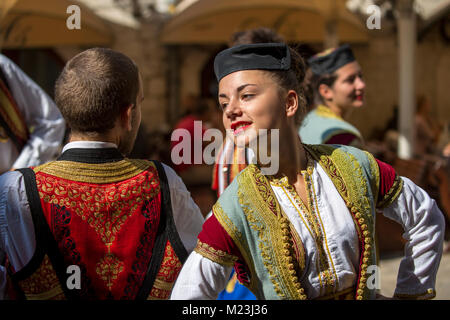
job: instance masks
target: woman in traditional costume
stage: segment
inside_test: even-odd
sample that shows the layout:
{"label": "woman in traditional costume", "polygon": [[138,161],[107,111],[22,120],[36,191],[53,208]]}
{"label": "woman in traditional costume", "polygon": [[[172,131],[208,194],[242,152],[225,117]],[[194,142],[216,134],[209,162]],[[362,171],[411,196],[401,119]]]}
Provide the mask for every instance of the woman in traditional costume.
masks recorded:
{"label": "woman in traditional costume", "polygon": [[[234,267],[240,282],[249,287],[258,299],[375,299],[379,279],[374,234],[376,212],[381,211],[385,216],[401,223],[405,230],[405,256],[400,265],[395,297],[427,299],[435,297],[435,280],[442,252],[444,220],[434,200],[407,178],[397,176],[393,168],[364,151],[348,146],[302,144],[297,132],[297,124],[301,121],[304,105],[300,84],[305,76],[302,58],[282,42],[239,45],[225,50],[216,56],[214,67],[219,84],[219,102],[223,109],[224,126],[233,129],[235,144],[253,147],[257,138],[272,141],[272,135],[279,134],[279,152],[271,155],[271,169],[277,163],[278,170],[274,173],[259,161],[245,168],[222,194],[212,210],[213,215],[207,219],[199,236],[197,246],[184,265],[173,290],[172,299],[215,299],[224,288]],[[262,151],[254,149],[254,155],[260,155]]]}
{"label": "woman in traditional costume", "polygon": [[358,129],[346,120],[353,110],[360,108],[364,106],[364,94],[366,85],[363,79],[361,66],[356,60],[352,50],[347,43],[337,48],[330,48],[308,59],[308,64],[310,68],[310,74],[308,80],[312,87],[316,107],[306,115],[299,129],[299,134],[303,142],[309,144],[338,144],[349,145],[360,148],[364,148],[364,140]]}

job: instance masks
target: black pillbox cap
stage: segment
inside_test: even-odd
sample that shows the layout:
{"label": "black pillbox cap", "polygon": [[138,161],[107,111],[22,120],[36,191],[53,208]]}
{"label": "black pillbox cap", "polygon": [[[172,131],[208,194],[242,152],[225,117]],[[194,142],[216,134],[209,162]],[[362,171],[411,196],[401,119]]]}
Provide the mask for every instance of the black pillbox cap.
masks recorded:
{"label": "black pillbox cap", "polygon": [[317,75],[331,74],[338,69],[347,64],[356,60],[351,49],[349,45],[346,44],[336,48],[329,49],[312,57],[308,59],[308,63],[311,68],[313,73]]}
{"label": "black pillbox cap", "polygon": [[238,45],[224,50],[217,54],[214,61],[214,70],[217,80],[219,81],[227,75],[237,71],[246,70],[289,70],[291,65],[291,58],[289,48],[285,43],[258,43],[256,44],[248,44]]}

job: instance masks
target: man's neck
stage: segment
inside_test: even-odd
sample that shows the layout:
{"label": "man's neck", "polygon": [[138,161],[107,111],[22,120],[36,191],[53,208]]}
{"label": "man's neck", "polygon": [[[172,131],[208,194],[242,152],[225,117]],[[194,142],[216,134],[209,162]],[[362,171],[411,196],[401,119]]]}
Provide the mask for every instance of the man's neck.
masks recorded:
{"label": "man's neck", "polygon": [[106,142],[113,143],[117,145],[119,141],[118,140],[114,135],[107,133],[103,134],[95,133],[82,133],[74,132],[70,134],[69,142],[82,141],[89,141]]}

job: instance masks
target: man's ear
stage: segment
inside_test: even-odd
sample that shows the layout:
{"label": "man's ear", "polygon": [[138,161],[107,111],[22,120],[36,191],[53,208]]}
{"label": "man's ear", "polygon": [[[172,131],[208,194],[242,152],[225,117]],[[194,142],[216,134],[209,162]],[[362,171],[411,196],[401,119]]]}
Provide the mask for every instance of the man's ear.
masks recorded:
{"label": "man's ear", "polygon": [[286,113],[287,117],[291,117],[294,116],[297,111],[299,102],[299,100],[297,92],[294,90],[289,90],[286,97]]}
{"label": "man's ear", "polygon": [[131,104],[122,110],[121,115],[121,125],[124,129],[125,127],[127,131],[131,131],[132,129],[132,115],[134,107],[134,104]]}
{"label": "man's ear", "polygon": [[322,96],[324,100],[331,100],[333,97],[333,92],[331,88],[327,85],[322,83],[321,85],[320,83],[318,90],[320,95]]}

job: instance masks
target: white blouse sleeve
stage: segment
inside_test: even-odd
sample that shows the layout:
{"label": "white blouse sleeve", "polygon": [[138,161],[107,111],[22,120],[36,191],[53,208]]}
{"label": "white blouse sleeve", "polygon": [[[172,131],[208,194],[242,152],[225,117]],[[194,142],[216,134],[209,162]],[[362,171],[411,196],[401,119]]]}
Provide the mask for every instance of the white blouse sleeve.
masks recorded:
{"label": "white blouse sleeve", "polygon": [[216,300],[220,292],[224,290],[232,271],[233,267],[231,266],[224,266],[210,260],[195,252],[192,252],[185,263],[175,283],[170,300]]}
{"label": "white blouse sleeve", "polygon": [[51,98],[30,78],[14,63],[4,56],[0,55],[0,63],[14,99],[25,120],[28,129],[32,128],[29,139],[13,165],[13,168],[20,168],[39,165],[53,159],[58,152],[64,136],[65,128],[65,122],[59,110]]}
{"label": "white blouse sleeve", "polygon": [[189,192],[180,177],[176,174],[174,170],[167,165],[163,164],[164,169],[167,177],[170,190],[171,201],[174,220],[176,228],[185,247],[189,254],[195,248],[197,241],[197,237],[201,230],[204,220],[204,218],[199,208],[193,200]]}
{"label": "white blouse sleeve", "polygon": [[395,296],[407,298],[433,298],[435,295],[435,285],[436,277],[442,253],[445,221],[442,213],[437,206],[435,201],[423,190],[407,178],[401,177],[404,183],[402,191],[397,199],[383,211],[384,215],[402,225],[404,231],[403,238],[408,241],[405,245],[405,254],[400,264],[395,293]]}
{"label": "white blouse sleeve", "polygon": [[[23,181],[23,177],[21,173],[14,171],[0,175],[0,264],[6,255],[15,270],[19,270],[28,263],[31,259],[35,250],[35,237],[33,224],[27,197]],[[5,299],[6,281],[6,270],[4,266],[0,266],[0,300]]]}

